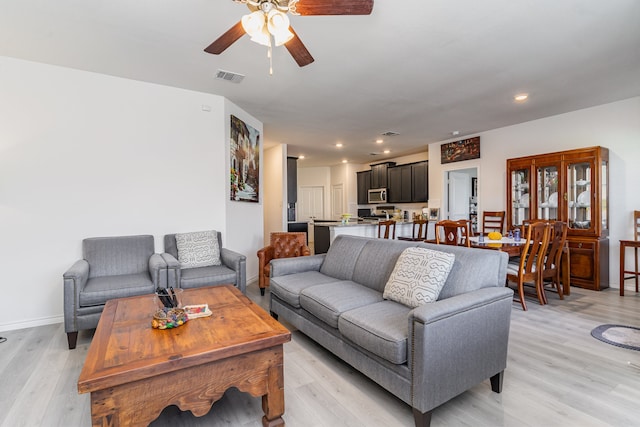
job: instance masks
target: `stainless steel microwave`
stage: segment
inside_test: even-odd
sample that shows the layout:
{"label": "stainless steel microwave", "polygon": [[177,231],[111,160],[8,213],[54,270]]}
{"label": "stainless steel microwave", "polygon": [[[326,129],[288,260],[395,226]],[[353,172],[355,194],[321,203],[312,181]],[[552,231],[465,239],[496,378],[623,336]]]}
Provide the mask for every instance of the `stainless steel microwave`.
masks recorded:
{"label": "stainless steel microwave", "polygon": [[387,201],[387,192],[386,188],[381,188],[377,189],[372,189],[368,190],[368,203],[372,204],[375,203],[386,203]]}

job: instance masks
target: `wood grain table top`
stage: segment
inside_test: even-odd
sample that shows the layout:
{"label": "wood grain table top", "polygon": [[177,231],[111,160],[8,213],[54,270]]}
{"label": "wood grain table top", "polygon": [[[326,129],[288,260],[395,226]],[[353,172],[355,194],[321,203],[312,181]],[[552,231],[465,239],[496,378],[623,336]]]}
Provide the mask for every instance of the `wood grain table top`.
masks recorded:
{"label": "wood grain table top", "polygon": [[208,304],[212,316],[193,319],[174,329],[159,330],[151,327],[152,314],[157,310],[155,295],[148,295],[111,300],[105,306],[78,381],[78,392],[85,393],[142,379],[283,344],[291,339],[290,332],[260,307],[254,303],[232,285],[210,287],[185,290],[183,296],[183,305]]}

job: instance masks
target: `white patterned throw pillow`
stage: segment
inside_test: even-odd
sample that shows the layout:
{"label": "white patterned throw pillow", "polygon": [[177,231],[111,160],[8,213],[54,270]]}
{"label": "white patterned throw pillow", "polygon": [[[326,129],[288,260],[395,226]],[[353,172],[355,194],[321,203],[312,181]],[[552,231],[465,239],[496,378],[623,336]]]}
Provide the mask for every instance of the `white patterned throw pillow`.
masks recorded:
{"label": "white patterned throw pillow", "polygon": [[417,307],[424,304],[436,301],[454,264],[455,256],[456,255],[424,248],[412,247],[404,250],[400,255],[385,287],[383,297],[403,304],[410,307]]}
{"label": "white patterned throw pillow", "polygon": [[217,237],[217,232],[213,230],[207,231],[175,234],[178,253],[178,260],[183,268],[188,268],[221,265],[220,256],[220,250]]}

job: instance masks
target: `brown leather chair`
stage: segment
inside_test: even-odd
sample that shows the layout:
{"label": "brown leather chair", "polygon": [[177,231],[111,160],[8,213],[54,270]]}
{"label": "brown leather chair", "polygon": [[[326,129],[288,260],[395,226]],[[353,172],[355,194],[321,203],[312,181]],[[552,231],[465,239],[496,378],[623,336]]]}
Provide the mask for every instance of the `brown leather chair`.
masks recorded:
{"label": "brown leather chair", "polygon": [[306,233],[302,232],[275,232],[270,234],[270,244],[257,252],[259,267],[259,286],[261,295],[265,295],[265,289],[269,286],[270,268],[270,262],[272,259],[298,257],[301,256],[310,256],[310,251],[306,239]]}
{"label": "brown leather chair", "polygon": [[[395,234],[396,220],[382,220],[378,222],[378,238],[390,239],[395,239]],[[389,236],[391,232],[391,237]]]}
{"label": "brown leather chair", "polygon": [[436,242],[438,244],[442,244],[462,246],[470,247],[470,220],[442,220],[437,222],[435,226]]}
{"label": "brown leather chair", "polygon": [[398,240],[415,241],[423,241],[427,239],[428,220],[424,219],[414,219],[413,221],[412,236],[410,237],[400,236],[397,238]]}

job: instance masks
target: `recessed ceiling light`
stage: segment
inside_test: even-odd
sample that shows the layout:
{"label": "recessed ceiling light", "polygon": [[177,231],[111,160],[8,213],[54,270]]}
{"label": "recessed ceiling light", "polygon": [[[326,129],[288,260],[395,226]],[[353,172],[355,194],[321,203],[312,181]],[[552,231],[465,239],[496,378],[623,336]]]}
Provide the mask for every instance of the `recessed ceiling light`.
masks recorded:
{"label": "recessed ceiling light", "polygon": [[528,98],[528,94],[524,93],[523,94],[519,94],[515,96],[514,95],[514,100],[518,102],[523,102],[527,100]]}
{"label": "recessed ceiling light", "polygon": [[391,152],[389,151],[391,150],[387,149],[383,151],[384,154],[388,154]]}
{"label": "recessed ceiling light", "polygon": [[349,161],[345,159],[341,161],[343,162],[341,163],[346,163]]}
{"label": "recessed ceiling light", "polygon": [[305,157],[304,155],[301,155],[297,158],[302,159],[306,158]]}
{"label": "recessed ceiling light", "polygon": [[383,143],[383,140],[381,139],[379,139],[375,141],[377,142],[375,143],[379,144]]}
{"label": "recessed ceiling light", "polygon": [[456,130],[457,131],[452,131],[452,136],[458,136],[460,132]]}
{"label": "recessed ceiling light", "polygon": [[340,148],[343,147],[343,144],[341,143],[338,143],[337,142],[336,147]]}

